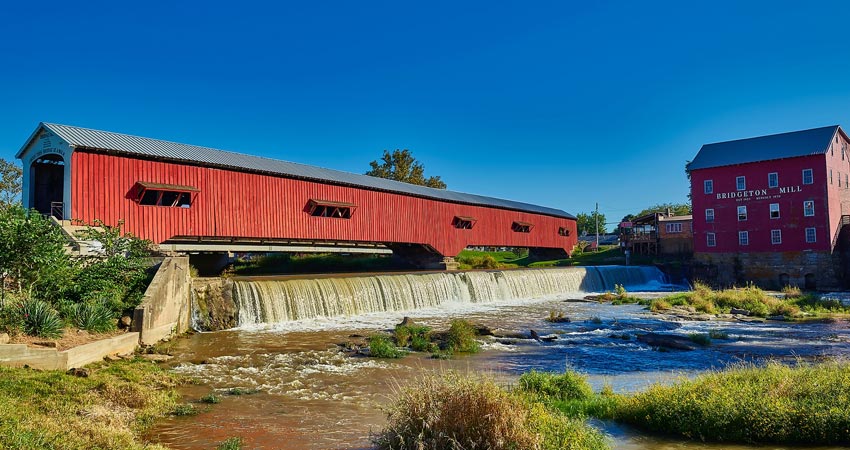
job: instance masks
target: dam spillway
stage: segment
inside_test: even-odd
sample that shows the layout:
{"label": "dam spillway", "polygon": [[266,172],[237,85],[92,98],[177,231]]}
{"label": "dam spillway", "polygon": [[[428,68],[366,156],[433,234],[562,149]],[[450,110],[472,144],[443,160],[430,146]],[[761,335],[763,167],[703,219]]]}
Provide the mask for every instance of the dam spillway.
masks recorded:
{"label": "dam spillway", "polygon": [[390,274],[305,279],[261,280],[234,280],[233,285],[233,298],[237,311],[237,326],[278,323],[325,317],[341,317],[380,312],[408,311],[426,308],[435,308],[451,303],[479,304],[540,298],[572,293],[612,291],[617,283],[631,290],[657,290],[664,282],[664,276],[657,268],[644,266],[592,266],[491,271]]}

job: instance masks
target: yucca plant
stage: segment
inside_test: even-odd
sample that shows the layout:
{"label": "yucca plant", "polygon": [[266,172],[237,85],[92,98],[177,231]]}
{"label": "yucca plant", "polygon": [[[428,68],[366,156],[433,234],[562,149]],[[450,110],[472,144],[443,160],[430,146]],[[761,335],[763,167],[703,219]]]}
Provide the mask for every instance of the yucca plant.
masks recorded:
{"label": "yucca plant", "polygon": [[57,338],[62,336],[64,328],[64,324],[58,313],[46,302],[39,300],[28,300],[21,305],[21,314],[24,332],[29,335],[47,338]]}
{"label": "yucca plant", "polygon": [[75,304],[70,307],[70,317],[73,325],[83,330],[94,332],[107,332],[116,329],[116,321],[112,310],[103,302],[83,302]]}

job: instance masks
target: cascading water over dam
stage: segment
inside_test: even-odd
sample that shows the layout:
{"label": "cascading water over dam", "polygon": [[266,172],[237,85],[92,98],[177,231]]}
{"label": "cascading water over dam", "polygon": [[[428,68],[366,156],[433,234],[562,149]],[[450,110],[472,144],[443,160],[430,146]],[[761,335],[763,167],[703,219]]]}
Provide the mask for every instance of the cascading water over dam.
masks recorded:
{"label": "cascading water over dam", "polygon": [[267,324],[322,317],[337,317],[388,311],[403,311],[436,307],[451,302],[473,304],[535,298],[577,292],[599,292],[614,289],[614,284],[620,284],[630,290],[657,290],[665,283],[663,274],[656,267],[634,266],[601,266],[597,267],[581,267],[445,273],[397,274],[328,278],[248,281],[234,281],[233,296],[238,312],[238,325]]}

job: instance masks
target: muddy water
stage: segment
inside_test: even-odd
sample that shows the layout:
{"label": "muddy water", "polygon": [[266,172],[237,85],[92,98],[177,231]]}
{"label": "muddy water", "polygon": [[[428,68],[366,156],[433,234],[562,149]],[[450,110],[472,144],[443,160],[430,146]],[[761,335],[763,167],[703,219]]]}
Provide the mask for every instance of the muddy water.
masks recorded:
{"label": "muddy water", "polygon": [[[281,449],[369,448],[369,431],[378,432],[385,418],[381,408],[392,399],[394,390],[415,381],[422,372],[452,370],[488,372],[507,384],[529,369],[563,370],[566,365],[587,374],[596,389],[608,382],[618,391],[634,391],[655,382],[668,382],[682,376],[743,361],[756,361],[766,358],[809,359],[850,354],[850,323],[814,324],[703,322],[678,322],[662,320],[635,305],[616,306],[553,300],[483,305],[466,305],[462,308],[423,310],[406,314],[439,330],[457,315],[500,331],[538,331],[541,335],[556,334],[559,338],[548,344],[527,339],[485,340],[482,353],[447,361],[429,359],[426,355],[415,354],[400,360],[383,360],[349,356],[339,352],[336,344],[361,339],[351,335],[365,335],[399,322],[402,313],[374,313],[346,319],[316,319],[251,329],[198,334],[175,343],[175,370],[197,377],[203,383],[183,389],[186,399],[196,400],[214,390],[221,394],[229,388],[260,389],[258,394],[238,396],[221,395],[223,402],[194,417],[174,418],[157,425],[147,437],[176,449],[209,449],[231,436],[242,436],[246,448]],[[731,339],[715,341],[712,346],[689,352],[658,352],[634,340],[635,333],[652,331],[679,334],[713,330],[723,330]],[[611,424],[596,423],[611,436],[614,448],[635,449],[695,449],[748,448],[725,445],[709,445],[641,435],[632,430]],[[550,311],[560,311],[572,319],[571,323],[553,324],[544,321]]]}

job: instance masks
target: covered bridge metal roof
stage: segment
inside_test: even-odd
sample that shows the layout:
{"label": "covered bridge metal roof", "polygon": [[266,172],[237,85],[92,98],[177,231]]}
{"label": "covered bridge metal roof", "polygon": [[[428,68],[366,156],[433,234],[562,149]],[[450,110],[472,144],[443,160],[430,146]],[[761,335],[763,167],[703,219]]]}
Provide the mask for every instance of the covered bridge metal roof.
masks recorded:
{"label": "covered bridge metal roof", "polygon": [[[29,141],[38,136],[41,127],[50,130],[75,148],[99,150],[126,154],[146,158],[161,159],[200,165],[271,174],[287,177],[403,194],[451,202],[500,208],[574,219],[574,216],[562,210],[508,200],[427,187],[375,177],[313,166],[198,146],[59,124],[41,123]],[[27,147],[28,142],[17,155],[18,159]]]}
{"label": "covered bridge metal roof", "polygon": [[694,159],[688,166],[689,170],[694,170],[715,167],[748,163],[760,161],[821,154],[826,152],[836,132],[843,130],[837,125],[818,128],[750,138],[703,145]]}

